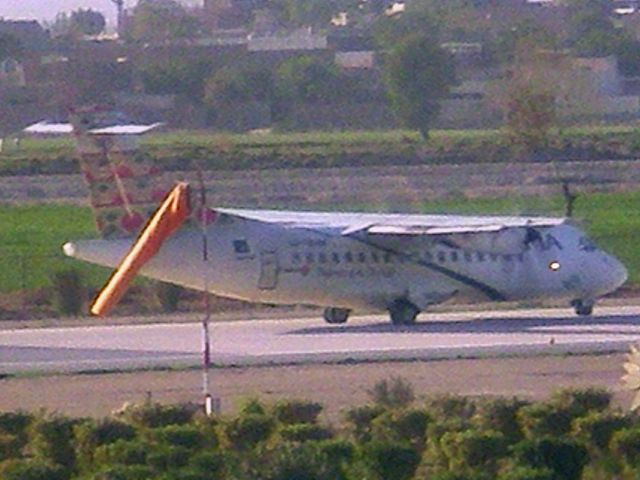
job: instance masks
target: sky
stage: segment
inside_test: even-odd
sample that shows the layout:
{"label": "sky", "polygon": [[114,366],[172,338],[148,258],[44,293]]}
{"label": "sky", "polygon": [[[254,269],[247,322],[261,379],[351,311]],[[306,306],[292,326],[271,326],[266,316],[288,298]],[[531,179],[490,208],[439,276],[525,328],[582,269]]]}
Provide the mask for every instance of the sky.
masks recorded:
{"label": "sky", "polygon": [[[0,0],[0,18],[11,19],[34,19],[40,21],[44,20],[49,21],[53,20],[58,12],[69,12],[82,8],[86,9],[90,8],[99,11],[104,14],[110,24],[115,24],[116,8],[111,0]],[[138,0],[125,0],[126,7],[134,7]],[[181,0],[182,3],[189,4],[199,4],[194,0]]]}

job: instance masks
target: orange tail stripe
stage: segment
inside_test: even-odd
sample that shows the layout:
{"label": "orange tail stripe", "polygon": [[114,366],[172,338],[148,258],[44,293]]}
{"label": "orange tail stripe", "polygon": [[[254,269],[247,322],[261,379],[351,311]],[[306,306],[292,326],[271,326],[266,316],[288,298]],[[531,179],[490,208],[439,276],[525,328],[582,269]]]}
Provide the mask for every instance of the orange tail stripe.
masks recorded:
{"label": "orange tail stripe", "polygon": [[105,316],[118,302],[124,294],[128,286],[142,266],[158,252],[165,240],[171,236],[184,222],[190,216],[189,193],[188,184],[180,183],[170,192],[143,229],[136,241],[96,298],[90,310],[93,315]]}

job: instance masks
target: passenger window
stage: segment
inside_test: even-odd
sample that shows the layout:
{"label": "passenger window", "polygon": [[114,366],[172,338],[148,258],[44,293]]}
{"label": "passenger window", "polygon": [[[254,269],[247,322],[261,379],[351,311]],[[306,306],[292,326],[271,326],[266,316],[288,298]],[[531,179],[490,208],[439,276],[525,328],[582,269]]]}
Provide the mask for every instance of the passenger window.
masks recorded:
{"label": "passenger window", "polygon": [[485,254],[481,252],[477,252],[477,258],[478,262],[484,262],[485,258]]}
{"label": "passenger window", "polygon": [[233,243],[234,250],[236,254],[246,254],[250,253],[250,249],[246,240],[234,240]]}
{"label": "passenger window", "polygon": [[364,252],[360,252],[358,255],[358,261],[361,263],[365,263],[366,261],[366,254]]}
{"label": "passenger window", "polygon": [[333,251],[332,256],[333,263],[337,264],[340,263],[340,258],[338,253],[334,252]]}
{"label": "passenger window", "polygon": [[446,255],[445,252],[441,251],[440,250],[437,254],[437,256],[438,262],[443,263],[444,263],[446,259]]}
{"label": "passenger window", "polygon": [[322,252],[318,254],[318,259],[319,263],[326,263],[327,260],[326,255],[324,252]]}
{"label": "passenger window", "polygon": [[457,251],[454,251],[450,252],[450,258],[452,262],[457,262],[458,260],[458,253]]}
{"label": "passenger window", "polygon": [[347,263],[351,263],[353,260],[353,256],[351,252],[346,252],[345,255],[345,260]]}
{"label": "passenger window", "polygon": [[306,256],[306,261],[309,263],[313,263],[314,261],[314,257],[313,253],[307,253]]}
{"label": "passenger window", "polygon": [[472,262],[472,254],[469,252],[464,252],[464,255],[465,261],[470,262]]}
{"label": "passenger window", "polygon": [[384,254],[384,262],[387,263],[392,263],[392,259],[391,254],[392,253],[386,252]]}

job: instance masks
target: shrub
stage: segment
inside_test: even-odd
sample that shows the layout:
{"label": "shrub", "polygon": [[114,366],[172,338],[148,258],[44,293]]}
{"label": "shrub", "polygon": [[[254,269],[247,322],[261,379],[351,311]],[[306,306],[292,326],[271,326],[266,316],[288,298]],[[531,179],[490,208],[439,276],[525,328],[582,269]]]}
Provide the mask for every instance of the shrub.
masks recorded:
{"label": "shrub", "polygon": [[398,480],[408,479],[413,476],[420,460],[419,456],[411,446],[403,443],[378,441],[376,440],[364,445],[362,453],[363,461],[368,471],[381,480],[391,479]]}
{"label": "shrub", "polygon": [[274,420],[270,416],[259,414],[242,414],[229,422],[224,429],[225,433],[231,444],[234,448],[242,450],[252,448],[259,443],[268,439],[274,430],[275,424]]}
{"label": "shrub", "polygon": [[416,475],[415,480],[494,480],[491,476],[487,475],[482,472],[465,472],[465,473],[446,471],[448,472],[442,472],[431,474],[426,477],[420,475]]}
{"label": "shrub", "polygon": [[155,473],[151,467],[144,465],[114,465],[106,468],[92,477],[92,480],[148,480],[154,478]]}
{"label": "shrub", "polygon": [[500,480],[556,480],[557,477],[554,474],[554,472],[546,468],[535,468],[527,466],[522,466],[518,465],[504,470],[497,478]]}
{"label": "shrub", "polygon": [[573,431],[575,436],[586,444],[594,447],[600,450],[606,450],[614,433],[630,426],[631,422],[629,418],[621,416],[616,414],[593,411],[588,415],[574,420]]}
{"label": "shrub", "polygon": [[298,442],[303,442],[311,440],[324,440],[332,438],[333,434],[329,429],[318,425],[305,423],[298,424],[286,425],[279,431],[282,438],[286,440]]}
{"label": "shrub", "polygon": [[205,446],[205,436],[196,426],[190,425],[169,425],[165,427],[154,429],[150,432],[151,439],[155,440],[157,442],[165,443],[174,446],[178,446],[196,450]]}
{"label": "shrub", "polygon": [[548,469],[552,471],[555,479],[570,480],[580,480],[584,466],[588,463],[588,455],[585,447],[574,440],[548,437],[529,440],[524,440],[515,446],[512,450],[513,457],[517,464],[538,469]]}
{"label": "shrub", "polygon": [[356,440],[364,442],[369,440],[371,436],[371,429],[373,420],[385,412],[384,406],[376,405],[365,405],[363,406],[355,407],[347,411],[345,415],[346,421],[352,425],[352,433]]}
{"label": "shrub", "polygon": [[423,450],[426,439],[428,425],[432,420],[428,413],[423,410],[412,409],[410,410],[404,410],[388,411],[374,419],[372,423],[372,435],[374,439],[406,442],[413,446],[419,453]]}
{"label": "shrub", "polygon": [[116,440],[118,441],[98,447],[95,451],[94,455],[95,463],[107,467],[113,464],[128,465],[142,465],[146,464],[149,449],[149,445],[138,440]]}
{"label": "shrub", "polygon": [[191,452],[188,448],[178,446],[166,445],[161,445],[159,446],[155,446],[148,451],[146,462],[151,467],[160,472],[173,471],[188,464]]}
{"label": "shrub", "polygon": [[54,287],[57,308],[60,313],[67,316],[80,316],[85,298],[85,288],[83,284],[81,275],[76,269],[66,269],[68,270],[59,271],[54,274],[52,280]]}
{"label": "shrub", "polygon": [[27,444],[28,438],[28,428],[33,418],[33,415],[23,412],[0,412],[0,462],[6,459],[13,458],[18,458],[23,447]]}
{"label": "shrub", "polygon": [[16,435],[5,433],[0,433],[0,462],[12,458],[19,458],[21,453],[22,446],[21,443]]}
{"label": "shrub", "polygon": [[368,392],[373,402],[378,405],[389,408],[402,408],[407,406],[414,401],[415,397],[413,386],[407,381],[400,377],[393,377],[390,379],[385,379],[376,383]]}
{"label": "shrub", "polygon": [[95,448],[112,443],[118,440],[131,440],[135,438],[136,432],[132,426],[123,422],[108,418],[106,418],[96,422],[89,421],[79,424],[74,427],[75,439],[75,446],[78,462],[81,469],[86,470],[90,469],[94,459]]}
{"label": "shrub", "polygon": [[241,414],[253,414],[266,415],[266,409],[260,400],[256,398],[252,398],[245,401],[241,406],[239,412]]}
{"label": "shrub", "polygon": [[156,289],[156,295],[161,306],[163,312],[168,313],[172,313],[178,311],[178,305],[184,289],[177,285],[164,282],[158,282]]}
{"label": "shrub", "polygon": [[0,412],[0,432],[3,432],[14,435],[27,435],[27,428],[33,419],[33,415],[29,413],[17,411],[19,412]]}
{"label": "shrub", "polygon": [[152,402],[147,402],[139,404],[128,404],[114,415],[126,422],[140,427],[151,428],[155,428],[175,424],[180,425],[188,423],[192,420],[196,412],[201,408],[197,405],[188,403],[184,404],[168,405]]}
{"label": "shrub", "polygon": [[293,445],[288,443],[281,443],[261,459],[262,464],[259,469],[262,478],[273,480],[341,480],[346,478],[341,465],[332,461],[319,449],[317,444],[311,443],[306,443]]}
{"label": "shrub", "polygon": [[3,480],[67,480],[69,476],[60,465],[53,465],[45,461],[31,459],[29,460],[11,460],[0,464],[0,477]]}
{"label": "shrub", "polygon": [[566,434],[570,431],[571,425],[573,418],[573,410],[569,408],[549,403],[537,403],[521,408],[517,414],[518,420],[521,427],[527,438],[538,438],[546,435],[553,436],[560,436]]}
{"label": "shrub", "polygon": [[453,471],[467,471],[477,469],[481,469],[492,473],[496,472],[498,460],[502,458],[508,453],[506,447],[504,437],[501,433],[488,431],[482,432],[475,430],[467,430],[460,432],[450,432],[443,434],[441,442],[442,450],[447,458],[449,467]]}
{"label": "shrub", "polygon": [[551,403],[558,405],[567,409],[575,416],[583,416],[592,411],[603,411],[609,408],[611,401],[611,393],[602,388],[592,388],[581,389],[569,388],[555,392],[551,399]]}
{"label": "shrub", "polygon": [[517,420],[519,410],[523,407],[529,405],[529,403],[515,398],[510,399],[504,398],[491,399],[478,403],[476,412],[472,419],[472,424],[482,430],[492,430],[503,434],[508,443],[514,444],[520,441],[523,437],[523,433]]}
{"label": "shrub", "polygon": [[318,447],[321,452],[326,455],[329,461],[333,463],[338,463],[351,461],[353,459],[355,450],[354,445],[344,439],[332,439],[318,442]]}
{"label": "shrub", "polygon": [[211,478],[217,478],[224,477],[227,462],[224,455],[220,452],[204,451],[193,456],[189,463],[190,466],[193,471],[202,473],[207,475]]}
{"label": "shrub", "polygon": [[322,405],[316,402],[311,402],[299,400],[278,401],[273,408],[273,412],[275,417],[279,422],[290,425],[290,424],[307,423],[315,423],[322,409]]}
{"label": "shrub", "polygon": [[59,416],[43,416],[34,420],[30,427],[29,438],[29,447],[34,457],[39,460],[64,467],[66,471],[70,473],[75,467],[76,458],[73,443],[73,429],[78,420],[74,420]]}
{"label": "shrub", "polygon": [[628,465],[635,466],[640,465],[640,428],[636,427],[624,429],[613,434],[610,444],[610,448],[612,452],[620,456]]}
{"label": "shrub", "polygon": [[435,419],[443,419],[450,420],[454,419],[462,424],[467,424],[476,412],[476,404],[472,399],[456,395],[437,395],[426,398],[425,409],[430,416]]}

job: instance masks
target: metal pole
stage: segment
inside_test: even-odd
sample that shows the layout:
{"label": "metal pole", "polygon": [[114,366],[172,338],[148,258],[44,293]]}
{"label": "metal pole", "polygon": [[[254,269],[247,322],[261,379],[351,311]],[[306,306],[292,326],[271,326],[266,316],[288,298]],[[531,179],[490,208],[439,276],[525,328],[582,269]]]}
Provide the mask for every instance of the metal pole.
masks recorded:
{"label": "metal pole", "polygon": [[202,253],[204,273],[203,280],[205,314],[202,321],[202,340],[203,362],[202,379],[205,413],[208,417],[219,410],[219,401],[215,401],[210,392],[210,381],[209,374],[211,362],[211,344],[209,324],[210,318],[210,297],[208,289],[208,277],[209,273],[208,256],[208,250],[206,204],[206,192],[201,169],[198,169],[198,175],[200,186],[200,220],[202,231]]}

